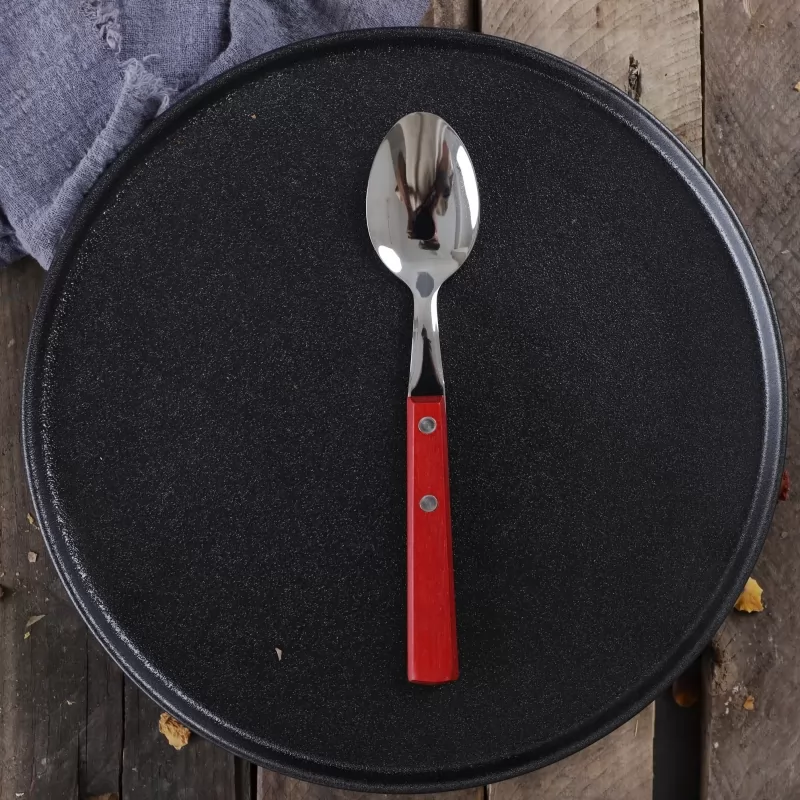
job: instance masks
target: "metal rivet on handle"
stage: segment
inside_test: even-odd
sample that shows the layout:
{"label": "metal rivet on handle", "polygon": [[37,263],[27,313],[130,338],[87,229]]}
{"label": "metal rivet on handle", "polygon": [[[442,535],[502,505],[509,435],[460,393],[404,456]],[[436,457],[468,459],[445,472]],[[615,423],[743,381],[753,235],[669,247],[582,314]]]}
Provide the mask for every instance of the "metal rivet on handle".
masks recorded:
{"label": "metal rivet on handle", "polygon": [[424,434],[430,434],[436,430],[437,424],[435,419],[431,417],[427,416],[419,420],[418,426],[419,430]]}
{"label": "metal rivet on handle", "polygon": [[435,510],[438,506],[438,501],[436,497],[432,495],[426,495],[421,498],[419,505],[421,509],[426,512],[431,512]]}

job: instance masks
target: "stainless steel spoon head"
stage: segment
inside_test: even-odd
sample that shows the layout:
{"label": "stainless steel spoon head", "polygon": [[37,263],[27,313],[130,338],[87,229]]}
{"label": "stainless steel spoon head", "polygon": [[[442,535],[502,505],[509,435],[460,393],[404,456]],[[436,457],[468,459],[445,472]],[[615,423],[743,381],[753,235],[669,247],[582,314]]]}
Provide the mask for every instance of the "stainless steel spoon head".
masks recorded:
{"label": "stainless steel spoon head", "polygon": [[[474,169],[464,144],[450,125],[434,113],[414,112],[400,119],[389,131],[379,147],[371,169],[366,196],[367,225],[372,243],[382,262],[412,289],[415,301],[414,340],[409,391],[412,395],[422,372],[422,355],[428,351],[442,392],[444,387],[438,341],[436,299],[439,288],[466,260],[477,237],[479,221],[479,193]],[[422,340],[430,343],[430,348],[422,348]]]}
{"label": "stainless steel spoon head", "polygon": [[433,113],[414,112],[402,118],[390,130],[379,147],[372,166],[367,191],[367,223],[372,243],[383,263],[414,290],[419,275],[428,274],[437,288],[464,262],[476,239],[479,220],[479,198],[475,173],[466,149],[451,125]]}

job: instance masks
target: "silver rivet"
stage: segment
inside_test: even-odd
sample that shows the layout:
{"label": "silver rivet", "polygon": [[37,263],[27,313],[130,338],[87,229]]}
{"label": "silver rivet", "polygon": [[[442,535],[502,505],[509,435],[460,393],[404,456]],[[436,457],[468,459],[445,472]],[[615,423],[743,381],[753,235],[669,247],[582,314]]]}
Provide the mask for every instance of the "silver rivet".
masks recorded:
{"label": "silver rivet", "polygon": [[419,430],[424,434],[430,434],[436,430],[437,424],[435,419],[431,417],[427,416],[419,420],[418,426]]}
{"label": "silver rivet", "polygon": [[435,510],[438,506],[438,501],[436,497],[432,495],[426,495],[421,498],[419,505],[421,509],[426,512],[431,512]]}

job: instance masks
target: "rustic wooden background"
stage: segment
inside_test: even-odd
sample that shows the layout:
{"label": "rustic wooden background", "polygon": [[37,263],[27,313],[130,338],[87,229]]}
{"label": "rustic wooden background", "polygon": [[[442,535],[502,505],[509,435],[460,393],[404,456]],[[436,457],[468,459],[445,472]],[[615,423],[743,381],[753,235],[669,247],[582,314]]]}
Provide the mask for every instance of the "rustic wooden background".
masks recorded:
{"label": "rustic wooden background", "polygon": [[[796,474],[800,452],[800,126],[800,1],[788,0],[434,0],[423,24],[474,29],[522,41],[571,59],[623,88],[672,128],[705,164],[732,204],[753,241],[770,284],[783,331],[789,377],[790,419],[787,468]],[[0,800],[80,800],[108,795],[126,800],[282,800],[364,800],[363,796],[316,787],[255,768],[195,736],[181,752],[171,749],[157,731],[159,709],[119,673],[84,627],[48,561],[38,529],[28,518],[31,508],[23,469],[19,432],[20,392],[27,336],[43,280],[42,270],[29,261],[0,272],[0,588]],[[706,658],[702,795],[713,800],[800,798],[800,661],[795,661],[800,637],[800,503],[782,503],[755,574],[765,591],[765,613],[729,617]],[[654,707],[650,707],[604,740],[565,761],[519,779],[450,795],[451,800],[599,800],[649,800],[652,796]],[[753,712],[741,708],[747,694],[756,698]],[[44,615],[24,637],[27,619]]]}

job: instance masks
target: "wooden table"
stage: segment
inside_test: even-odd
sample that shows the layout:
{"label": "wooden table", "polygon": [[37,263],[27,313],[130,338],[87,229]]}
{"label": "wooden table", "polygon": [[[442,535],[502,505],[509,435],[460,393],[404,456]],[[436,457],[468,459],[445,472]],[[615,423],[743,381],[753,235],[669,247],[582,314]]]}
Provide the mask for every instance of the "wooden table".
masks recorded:
{"label": "wooden table", "polygon": [[[783,331],[789,377],[790,419],[787,468],[800,477],[800,174],[800,8],[796,0],[434,0],[424,24],[472,28],[522,41],[571,59],[623,88],[665,122],[705,164],[732,204],[753,241],[770,284]],[[348,799],[357,795],[320,788],[257,769],[195,736],[183,751],[172,750],[158,732],[159,709],[122,676],[82,624],[46,557],[39,531],[28,517],[31,507],[24,474],[19,433],[20,392],[26,342],[44,274],[33,262],[21,262],[0,273],[0,584],[5,594],[0,600],[0,800],[82,800],[108,794],[127,800]],[[767,610],[759,615],[729,617],[706,660],[702,795],[713,800],[756,800],[800,797],[800,667],[794,664],[800,636],[800,503],[782,503],[755,575],[765,589]],[[653,797],[653,710],[652,706],[605,739],[562,762],[519,779],[450,795],[458,800],[646,799]],[[26,620],[45,614],[24,638]],[[753,712],[741,708],[747,694],[756,698]]]}

